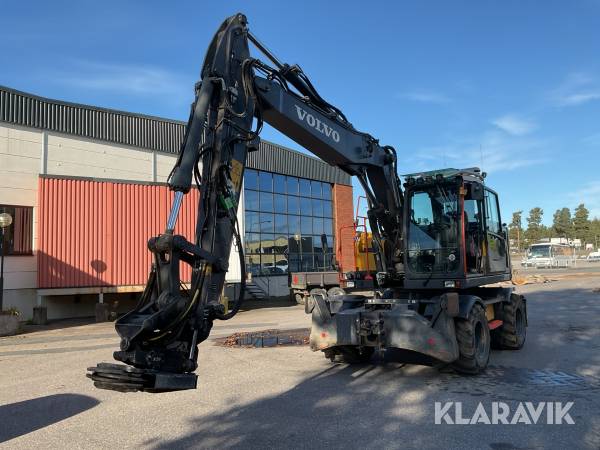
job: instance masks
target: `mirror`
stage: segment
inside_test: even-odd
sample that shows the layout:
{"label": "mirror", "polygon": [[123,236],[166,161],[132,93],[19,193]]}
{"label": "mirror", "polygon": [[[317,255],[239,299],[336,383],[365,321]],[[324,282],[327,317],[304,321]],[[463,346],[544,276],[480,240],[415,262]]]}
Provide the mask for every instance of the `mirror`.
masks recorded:
{"label": "mirror", "polygon": [[470,196],[470,199],[478,201],[482,201],[484,197],[484,190],[482,185],[478,183],[470,183],[470,188],[469,192]]}

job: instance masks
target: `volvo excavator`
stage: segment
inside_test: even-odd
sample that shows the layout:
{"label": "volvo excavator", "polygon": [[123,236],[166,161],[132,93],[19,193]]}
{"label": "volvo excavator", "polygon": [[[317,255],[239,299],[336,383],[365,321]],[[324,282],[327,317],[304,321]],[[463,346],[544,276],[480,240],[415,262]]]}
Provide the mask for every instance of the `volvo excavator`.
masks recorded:
{"label": "volvo excavator", "polygon": [[[240,226],[236,218],[247,153],[257,150],[262,124],[269,124],[324,161],[357,178],[368,199],[368,219],[376,254],[377,275],[374,296],[314,294],[305,304],[305,312],[312,315],[310,347],[334,361],[351,363],[368,361],[374,351],[395,348],[422,356],[435,365],[450,366],[460,373],[477,374],[487,366],[491,348],[518,349],[525,343],[527,319],[525,298],[497,284],[511,279],[507,231],[501,220],[497,194],[485,185],[485,174],[477,168],[443,170],[405,175],[404,185],[399,179],[397,150],[356,129],[340,109],[324,100],[299,66],[284,64],[249,31],[247,19],[242,13],[226,18],[212,39],[206,53],[180,152],[167,184],[175,194],[164,233],[147,241],[154,260],[145,290],[135,308],[117,320],[115,326],[121,341],[113,356],[119,363],[100,363],[87,371],[97,388],[125,391],[161,392],[196,388],[198,345],[208,338],[215,320],[229,320],[241,309],[246,275]],[[192,189],[200,190],[194,243],[174,233],[183,196]],[[233,244],[239,255],[243,278],[240,294],[227,312],[219,301]],[[191,266],[191,284],[184,289],[179,273],[182,263]],[[251,45],[269,62],[250,56]]]}

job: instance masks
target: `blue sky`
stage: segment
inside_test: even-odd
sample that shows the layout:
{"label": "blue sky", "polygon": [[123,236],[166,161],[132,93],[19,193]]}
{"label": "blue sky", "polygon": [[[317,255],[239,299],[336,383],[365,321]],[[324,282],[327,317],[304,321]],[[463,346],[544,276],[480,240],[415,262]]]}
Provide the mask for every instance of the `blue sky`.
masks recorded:
{"label": "blue sky", "polygon": [[[555,209],[584,202],[593,214],[600,217],[600,0],[562,1],[452,1],[370,2],[348,1],[259,2],[195,1],[185,2],[127,1],[17,2],[4,0],[2,8],[0,84],[43,96],[185,120],[206,47],[222,19],[240,10],[247,15],[253,32],[283,61],[300,64],[324,97],[342,109],[358,129],[363,130],[398,149],[400,173],[439,168],[481,165],[489,174],[488,183],[501,194],[504,221],[509,221],[512,211],[540,206],[545,210],[544,223],[550,223]],[[262,137],[298,149],[296,144],[268,128]]]}

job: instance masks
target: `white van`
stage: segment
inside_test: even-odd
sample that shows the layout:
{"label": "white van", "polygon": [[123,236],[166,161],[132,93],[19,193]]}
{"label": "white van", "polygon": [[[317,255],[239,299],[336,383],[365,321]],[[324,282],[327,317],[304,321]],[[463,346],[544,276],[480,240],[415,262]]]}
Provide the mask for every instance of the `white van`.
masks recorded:
{"label": "white van", "polygon": [[525,267],[546,268],[554,268],[567,267],[571,266],[574,262],[573,250],[568,245],[564,244],[541,243],[539,244],[534,244],[528,249],[526,257],[520,264]]}

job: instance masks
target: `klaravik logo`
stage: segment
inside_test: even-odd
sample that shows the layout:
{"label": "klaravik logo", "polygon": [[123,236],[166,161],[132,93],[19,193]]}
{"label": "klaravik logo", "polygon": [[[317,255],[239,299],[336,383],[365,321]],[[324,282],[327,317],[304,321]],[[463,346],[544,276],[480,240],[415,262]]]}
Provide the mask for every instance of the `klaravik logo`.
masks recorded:
{"label": "klaravik logo", "polygon": [[338,132],[299,106],[298,105],[294,105],[297,111],[298,118],[302,121],[306,122],[309,126],[315,129],[326,136],[332,139],[337,143],[340,141],[340,136]]}
{"label": "klaravik logo", "polygon": [[536,403],[530,402],[519,402],[513,411],[507,403],[501,402],[492,402],[489,410],[480,402],[471,415],[464,411],[462,402],[435,402],[435,424],[463,425],[482,424],[492,425],[502,424],[509,425],[524,424],[528,425],[537,424],[545,424],[554,425],[567,424],[571,425],[575,423],[569,412],[575,402],[540,402]]}

